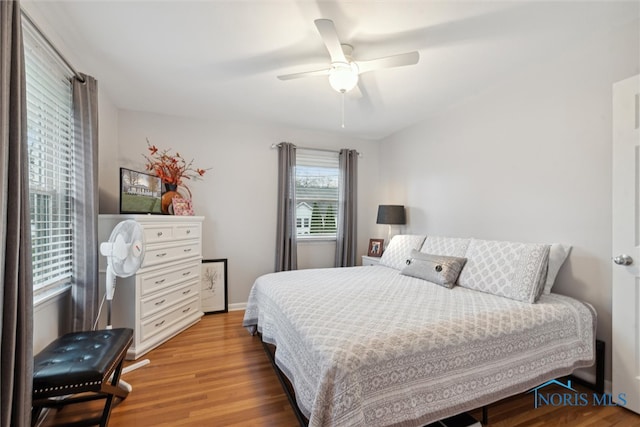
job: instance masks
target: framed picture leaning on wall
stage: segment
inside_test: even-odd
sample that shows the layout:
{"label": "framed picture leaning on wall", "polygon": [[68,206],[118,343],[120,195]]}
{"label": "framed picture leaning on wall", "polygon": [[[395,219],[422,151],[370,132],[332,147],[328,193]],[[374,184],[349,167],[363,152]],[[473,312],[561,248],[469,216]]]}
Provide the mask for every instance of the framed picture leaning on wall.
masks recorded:
{"label": "framed picture leaning on wall", "polygon": [[209,260],[202,260],[201,269],[201,297],[202,311],[206,313],[222,313],[228,311],[227,288],[227,259],[213,259]]}

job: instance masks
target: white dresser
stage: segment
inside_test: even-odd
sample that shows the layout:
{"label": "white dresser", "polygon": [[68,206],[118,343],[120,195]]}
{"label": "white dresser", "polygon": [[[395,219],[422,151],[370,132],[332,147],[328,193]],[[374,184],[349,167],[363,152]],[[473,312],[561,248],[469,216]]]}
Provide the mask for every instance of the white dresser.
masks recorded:
{"label": "white dresser", "polygon": [[[127,360],[136,359],[200,320],[203,314],[200,301],[200,272],[202,256],[202,225],[203,217],[156,215],[99,215],[99,241],[103,242],[108,240],[112,230],[119,222],[129,219],[135,220],[143,227],[145,242],[145,254],[142,266],[135,275],[127,278],[117,278],[115,294],[112,306],[112,327],[128,327],[134,330],[133,342],[127,353]],[[100,273],[101,289],[104,293],[106,262],[105,257],[101,256]],[[106,305],[102,312],[106,312]]]}

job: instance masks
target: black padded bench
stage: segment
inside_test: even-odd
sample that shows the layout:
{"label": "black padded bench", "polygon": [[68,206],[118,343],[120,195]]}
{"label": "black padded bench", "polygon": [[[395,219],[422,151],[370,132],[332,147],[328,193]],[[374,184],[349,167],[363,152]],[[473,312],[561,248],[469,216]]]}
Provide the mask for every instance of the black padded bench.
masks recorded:
{"label": "black padded bench", "polygon": [[84,426],[95,425],[106,426],[108,422],[115,397],[125,399],[129,392],[117,386],[126,353],[132,341],[133,330],[127,328],[69,333],[58,338],[41,351],[34,359],[32,425],[35,425],[43,408],[48,407],[59,408],[70,404],[105,398],[105,405],[101,416],[79,421],[65,426]]}

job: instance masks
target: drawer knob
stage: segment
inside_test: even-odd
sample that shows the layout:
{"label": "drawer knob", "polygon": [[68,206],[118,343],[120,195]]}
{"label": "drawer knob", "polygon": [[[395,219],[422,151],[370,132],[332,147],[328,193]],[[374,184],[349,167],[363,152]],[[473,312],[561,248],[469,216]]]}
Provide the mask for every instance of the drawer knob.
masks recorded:
{"label": "drawer knob", "polygon": [[183,276],[187,276],[190,275],[191,272],[190,271],[182,273]]}
{"label": "drawer knob", "polygon": [[165,282],[165,279],[163,279],[155,281],[155,284],[161,284]]}
{"label": "drawer knob", "polygon": [[189,248],[187,248],[183,250],[185,251],[183,252],[187,253],[191,251],[193,249]]}
{"label": "drawer knob", "polygon": [[161,237],[163,234],[164,233],[160,231],[158,232],[157,233],[157,237]]}
{"label": "drawer knob", "polygon": [[190,311],[190,307],[187,308],[182,311],[184,313],[188,313],[186,312]]}
{"label": "drawer knob", "polygon": [[155,303],[156,306],[160,306],[161,305],[165,302],[166,302],[166,299],[162,299],[162,300]]}
{"label": "drawer knob", "polygon": [[163,325],[165,322],[165,320],[163,320],[160,322],[155,324],[155,327],[159,327]]}
{"label": "drawer knob", "polygon": [[186,230],[186,234],[190,234],[191,232],[191,230]]}
{"label": "drawer knob", "polygon": [[156,254],[156,257],[163,257],[167,255],[167,254],[165,251],[164,253],[160,253]]}
{"label": "drawer knob", "polygon": [[183,291],[183,295],[188,295],[186,294],[190,293],[191,290],[189,289],[190,290]]}

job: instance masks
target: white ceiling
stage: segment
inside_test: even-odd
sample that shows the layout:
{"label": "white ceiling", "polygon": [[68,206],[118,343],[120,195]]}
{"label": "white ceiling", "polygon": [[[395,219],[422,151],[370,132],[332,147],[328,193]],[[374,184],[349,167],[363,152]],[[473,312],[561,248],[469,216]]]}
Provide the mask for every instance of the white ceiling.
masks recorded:
{"label": "white ceiling", "polygon": [[[638,2],[592,1],[588,2],[458,1],[304,1],[282,0],[186,1],[25,1],[47,20],[44,27],[56,31],[56,35],[82,64],[82,71],[95,76],[112,101],[120,108],[183,116],[265,122],[376,139],[389,135],[493,85],[521,69],[566,53],[599,34],[638,18]],[[362,99],[345,99],[345,129],[340,128],[341,96],[332,90],[324,76],[280,82],[275,76],[327,67],[330,59],[313,22],[317,18],[333,19],[341,41],[354,46],[353,58],[364,60],[415,50],[421,52],[418,65],[370,72],[361,76]]]}

